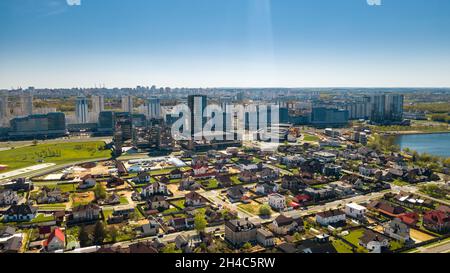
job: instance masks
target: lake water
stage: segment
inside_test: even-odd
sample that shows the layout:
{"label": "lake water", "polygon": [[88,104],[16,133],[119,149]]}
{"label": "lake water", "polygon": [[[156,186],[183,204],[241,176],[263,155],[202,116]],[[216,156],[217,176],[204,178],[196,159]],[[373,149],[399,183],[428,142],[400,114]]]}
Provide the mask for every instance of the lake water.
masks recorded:
{"label": "lake water", "polygon": [[424,134],[402,135],[398,136],[396,141],[402,149],[409,148],[416,151],[420,153],[427,153],[438,156],[446,157],[450,157],[450,133],[444,133],[440,134]]}

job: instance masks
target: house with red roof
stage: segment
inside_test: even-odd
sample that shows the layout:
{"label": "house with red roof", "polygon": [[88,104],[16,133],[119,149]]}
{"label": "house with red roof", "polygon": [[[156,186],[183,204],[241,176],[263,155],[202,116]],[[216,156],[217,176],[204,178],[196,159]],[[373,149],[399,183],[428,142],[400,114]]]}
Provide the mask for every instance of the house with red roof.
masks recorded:
{"label": "house with red roof", "polygon": [[49,252],[52,252],[65,249],[65,245],[66,241],[65,239],[65,235],[61,229],[57,228],[56,227],[45,242],[44,240],[44,245],[45,249]]}
{"label": "house with red roof", "polygon": [[444,232],[448,230],[450,230],[450,219],[449,214],[439,210],[435,210],[433,211],[428,211],[424,213],[423,218],[423,225],[428,229],[438,232]]}
{"label": "house with red roof", "polygon": [[405,213],[398,216],[396,217],[398,218],[404,223],[410,226],[416,226],[416,225],[419,220],[419,216],[417,213],[411,212],[409,213]]}

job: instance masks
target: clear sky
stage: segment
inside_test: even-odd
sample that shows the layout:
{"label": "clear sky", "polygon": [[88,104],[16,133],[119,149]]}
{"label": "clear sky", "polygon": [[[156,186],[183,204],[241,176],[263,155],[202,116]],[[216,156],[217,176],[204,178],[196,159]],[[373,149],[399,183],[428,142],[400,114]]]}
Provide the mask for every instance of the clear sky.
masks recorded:
{"label": "clear sky", "polygon": [[69,6],[66,0],[0,0],[0,88],[23,87],[90,87],[102,85],[109,87],[130,87],[138,85],[151,85],[179,87],[361,87],[450,87],[450,0],[382,0],[382,6],[369,6],[366,0],[82,0],[80,6]]}

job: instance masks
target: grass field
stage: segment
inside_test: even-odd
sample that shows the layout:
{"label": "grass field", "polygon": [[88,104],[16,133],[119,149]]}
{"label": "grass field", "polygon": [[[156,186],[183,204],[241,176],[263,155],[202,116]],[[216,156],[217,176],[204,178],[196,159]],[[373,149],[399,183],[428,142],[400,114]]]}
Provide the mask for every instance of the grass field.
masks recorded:
{"label": "grass field", "polygon": [[333,240],[332,242],[333,246],[339,254],[340,253],[353,253],[352,247],[347,244],[341,240]]}
{"label": "grass field", "polygon": [[303,142],[304,141],[311,142],[315,142],[319,141],[319,138],[316,136],[308,134],[304,134]]}
{"label": "grass field", "polygon": [[35,146],[30,146],[3,151],[0,152],[0,165],[6,165],[9,167],[0,172],[5,172],[30,166],[36,165],[42,163],[66,164],[71,162],[110,157],[111,153],[110,149],[105,149],[105,143],[101,141],[97,141],[93,142],[62,143],[48,144],[39,144]]}

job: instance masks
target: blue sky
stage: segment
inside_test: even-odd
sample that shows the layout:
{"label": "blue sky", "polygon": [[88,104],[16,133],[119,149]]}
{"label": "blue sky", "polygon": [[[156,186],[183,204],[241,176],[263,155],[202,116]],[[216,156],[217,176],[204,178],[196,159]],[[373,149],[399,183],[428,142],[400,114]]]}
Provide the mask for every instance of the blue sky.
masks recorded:
{"label": "blue sky", "polygon": [[68,6],[65,0],[0,0],[0,88],[35,86],[40,87],[92,87],[96,85],[121,86],[151,85],[181,87],[350,87],[354,86],[381,87],[419,86],[424,87],[450,87],[450,0],[382,0],[382,6],[369,6],[365,0],[110,0],[81,0],[81,6]]}

